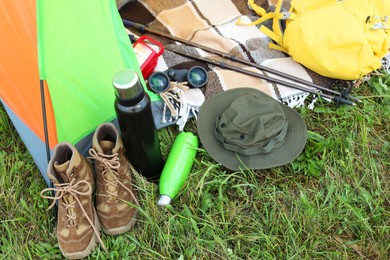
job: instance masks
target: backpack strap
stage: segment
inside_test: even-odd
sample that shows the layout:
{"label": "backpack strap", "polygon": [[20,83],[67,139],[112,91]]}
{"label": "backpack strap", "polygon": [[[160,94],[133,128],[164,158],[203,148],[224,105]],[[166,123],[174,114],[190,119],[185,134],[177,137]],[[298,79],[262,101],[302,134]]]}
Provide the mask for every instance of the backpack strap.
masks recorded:
{"label": "backpack strap", "polygon": [[[281,26],[280,20],[285,20],[290,18],[290,14],[285,12],[281,12],[281,8],[283,3],[283,0],[279,0],[276,6],[276,8],[274,12],[275,15],[274,16],[272,26],[273,32],[281,37],[282,37],[283,34]],[[264,27],[263,25],[262,27]]]}
{"label": "backpack strap", "polygon": [[273,21],[272,26],[272,30],[271,30],[263,25],[260,26],[260,31],[267,35],[271,39],[276,43],[270,43],[269,46],[271,49],[275,49],[287,53],[286,49],[281,46],[283,46],[282,42],[283,34],[281,23],[281,20],[293,20],[297,18],[296,14],[289,12],[282,12],[281,8],[283,4],[283,0],[278,0],[275,11],[267,13],[265,9],[255,4],[253,0],[248,0],[248,7],[257,13],[261,17],[254,22],[248,23],[243,23],[240,18],[237,20],[236,25],[244,25],[251,26],[260,24],[268,20],[272,19]]}
{"label": "backpack strap", "polygon": [[268,45],[268,47],[272,49],[281,51],[287,54],[288,54],[288,50],[282,47],[282,36],[279,35],[274,32],[265,26],[261,26],[260,29],[261,33],[262,32],[274,41],[276,43],[270,42]]}
{"label": "backpack strap", "polygon": [[248,3],[248,7],[254,11],[260,16],[264,16],[266,13],[265,9],[261,7],[254,3],[254,0],[248,0],[247,5]]}

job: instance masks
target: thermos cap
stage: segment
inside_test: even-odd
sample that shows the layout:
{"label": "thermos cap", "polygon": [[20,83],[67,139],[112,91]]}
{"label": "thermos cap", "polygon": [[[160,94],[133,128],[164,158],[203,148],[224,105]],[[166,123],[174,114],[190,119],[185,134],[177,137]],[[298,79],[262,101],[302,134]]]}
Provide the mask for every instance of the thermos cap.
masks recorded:
{"label": "thermos cap", "polygon": [[159,206],[165,206],[170,204],[172,199],[168,196],[163,194],[162,193],[159,197],[157,204]]}
{"label": "thermos cap", "polygon": [[134,70],[129,69],[125,69],[116,73],[113,78],[113,83],[115,90],[115,95],[120,98],[123,99],[132,99],[137,97],[141,94],[143,93],[143,88],[139,81],[139,78],[137,74]]}

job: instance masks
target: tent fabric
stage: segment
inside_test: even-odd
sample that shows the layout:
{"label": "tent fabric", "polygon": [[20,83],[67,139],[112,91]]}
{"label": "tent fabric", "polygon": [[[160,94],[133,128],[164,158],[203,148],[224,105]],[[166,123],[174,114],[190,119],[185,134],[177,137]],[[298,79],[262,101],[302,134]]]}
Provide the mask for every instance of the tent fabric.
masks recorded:
{"label": "tent fabric", "polygon": [[[3,102],[7,103],[10,109],[42,140],[44,140],[43,126],[43,122],[41,110],[40,99],[39,74],[37,59],[37,39],[36,16],[36,5],[35,1],[24,1],[23,5],[15,1],[2,1],[0,8],[0,30],[1,28],[0,40],[2,47],[0,50],[1,63],[0,70],[0,97]],[[55,133],[54,117],[52,111],[49,95],[46,98],[48,122],[48,128],[51,133]],[[55,144],[56,140],[56,134],[50,134],[50,143]]]}
{"label": "tent fabric", "polygon": [[38,20],[39,52],[41,78],[47,82],[55,116],[55,121],[57,129],[58,141],[68,141],[76,144],[82,137],[91,132],[102,122],[111,120],[115,117],[113,89],[111,79],[115,72],[138,63],[134,55],[129,55],[133,51],[126,33],[122,24],[114,1],[79,1],[75,0],[67,1],[40,1],[38,3]]}
{"label": "tent fabric", "polygon": [[118,12],[115,1],[96,1],[90,0],[80,1],[74,0],[58,1],[28,0],[25,5],[21,5],[14,1],[5,1],[0,7],[0,12],[3,18],[0,22],[0,27],[2,31],[1,39],[3,47],[0,51],[2,62],[0,73],[1,81],[0,97],[21,120],[42,140],[44,140],[43,122],[39,82],[40,78],[45,81],[45,98],[50,147],[53,148],[58,142],[65,141],[76,143],[86,135],[94,131],[97,125],[115,119],[115,113],[113,105],[114,97],[111,80],[114,73],[125,68],[132,68],[140,72],[136,58]]}
{"label": "tent fabric", "polygon": [[[34,161],[38,168],[41,173],[46,173],[47,162],[46,145],[14,112],[4,103],[4,107],[13,124],[21,138],[27,149],[32,152],[32,156]],[[50,180],[46,174],[42,174],[45,181],[49,186]]]}
{"label": "tent fabric", "polygon": [[[104,122],[115,121],[114,94],[111,79],[117,71],[127,68],[135,69],[142,76],[137,60],[117,9],[115,1],[74,0],[60,1],[26,0],[22,4],[18,1],[2,1],[0,8],[0,24],[2,48],[0,50],[0,99],[18,132],[32,156],[47,183],[46,172],[47,159],[45,145],[45,135],[41,99],[40,83],[43,81],[49,142],[51,150],[58,143],[64,141],[72,143],[81,151],[86,152],[90,146],[92,134],[98,125]],[[143,77],[140,82],[146,87]]]}

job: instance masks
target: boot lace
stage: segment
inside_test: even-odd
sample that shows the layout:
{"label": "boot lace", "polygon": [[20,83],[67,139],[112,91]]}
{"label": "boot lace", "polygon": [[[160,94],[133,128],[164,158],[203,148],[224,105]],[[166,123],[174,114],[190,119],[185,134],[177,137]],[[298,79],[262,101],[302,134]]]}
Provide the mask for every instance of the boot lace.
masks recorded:
{"label": "boot lace", "polygon": [[[68,195],[72,196],[75,200],[73,202],[67,203],[63,199],[63,204],[66,210],[69,223],[74,223],[76,219],[76,214],[74,209],[76,202],[77,202],[94,232],[97,236],[99,242],[105,251],[107,252],[107,250],[102,240],[101,240],[99,231],[96,228],[92,221],[88,216],[82,204],[77,195],[90,195],[92,192],[92,186],[88,182],[84,180],[80,180],[76,182],[76,179],[72,179],[69,183],[55,183],[53,188],[47,188],[42,190],[40,194],[42,198],[53,200],[52,204],[51,204],[47,210],[49,210],[53,208],[57,201],[63,198]],[[85,192],[77,190],[81,185],[85,185],[87,188]],[[43,194],[49,191],[52,192],[52,191],[56,192],[54,196],[47,196]]]}
{"label": "boot lace", "polygon": [[[122,182],[119,177],[119,169],[121,165],[120,162],[118,153],[113,153],[112,155],[108,155],[97,151],[92,148],[88,152],[92,156],[88,158],[94,159],[103,169],[101,173],[105,182],[106,191],[110,197],[116,198],[118,196],[118,192],[117,188],[119,183],[122,187],[130,193],[136,205],[139,206],[138,201],[133,192],[124,184]],[[114,180],[109,180],[106,176],[107,172],[111,172]],[[114,187],[114,191],[110,191],[107,187]]]}

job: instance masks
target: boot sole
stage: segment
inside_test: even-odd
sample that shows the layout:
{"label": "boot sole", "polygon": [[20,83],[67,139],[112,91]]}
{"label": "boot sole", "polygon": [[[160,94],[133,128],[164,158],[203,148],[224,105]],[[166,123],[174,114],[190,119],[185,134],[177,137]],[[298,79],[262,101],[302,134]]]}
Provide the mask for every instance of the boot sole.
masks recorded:
{"label": "boot sole", "polygon": [[125,233],[131,229],[135,224],[137,219],[138,214],[138,210],[135,210],[135,211],[131,219],[127,225],[125,226],[115,228],[111,229],[104,229],[106,228],[102,227],[103,232],[109,235],[117,235]]}
{"label": "boot sole", "polygon": [[[68,258],[69,259],[79,259],[84,258],[91,254],[91,253],[95,248],[97,244],[97,235],[94,233],[92,237],[90,242],[85,250],[79,252],[69,253],[65,253],[61,251],[64,257]],[[102,230],[101,229],[99,221],[97,215],[96,211],[93,207],[94,216],[95,220],[95,226],[98,231]]]}

